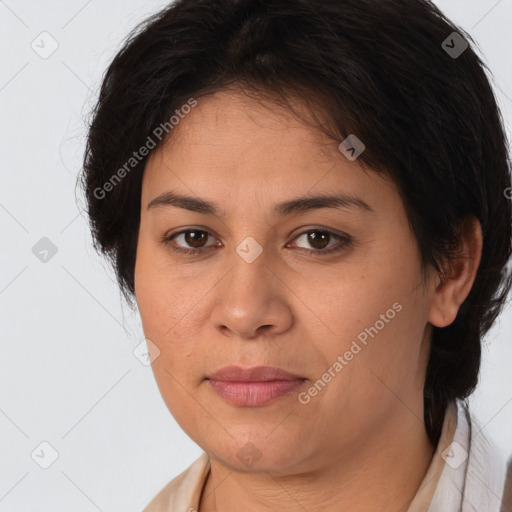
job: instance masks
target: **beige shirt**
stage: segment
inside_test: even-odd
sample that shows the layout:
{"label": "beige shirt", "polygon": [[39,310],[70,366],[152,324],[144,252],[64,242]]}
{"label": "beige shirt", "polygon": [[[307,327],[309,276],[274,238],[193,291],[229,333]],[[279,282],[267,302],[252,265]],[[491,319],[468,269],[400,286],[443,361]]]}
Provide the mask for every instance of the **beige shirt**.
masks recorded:
{"label": "beige shirt", "polygon": [[[419,488],[409,507],[407,512],[449,512],[453,511],[472,512],[499,512],[504,484],[505,468],[495,457],[494,449],[467,417],[465,409],[460,402],[452,402],[447,409],[439,442],[427,471]],[[142,512],[198,512],[202,492],[210,470],[210,459],[204,451],[187,469],[173,479],[156,495]],[[458,490],[463,488],[467,482],[469,487],[475,487],[475,482],[486,491],[493,491],[484,495],[484,491],[478,491],[468,497]],[[477,472],[471,469],[474,465],[485,473],[477,475],[478,479],[468,483],[465,479]],[[493,471],[488,471],[483,463],[484,457],[487,464],[492,464]],[[493,473],[487,482],[480,483],[487,473]],[[482,508],[472,506],[478,501]],[[479,437],[475,436],[476,429]]]}
{"label": "beige shirt", "polygon": [[455,403],[451,403],[447,409],[444,420],[440,438],[431,462],[416,494],[407,511],[408,512],[428,512],[435,491],[445,466],[445,458],[443,458],[443,452],[450,446],[453,441],[457,423],[457,407]]}

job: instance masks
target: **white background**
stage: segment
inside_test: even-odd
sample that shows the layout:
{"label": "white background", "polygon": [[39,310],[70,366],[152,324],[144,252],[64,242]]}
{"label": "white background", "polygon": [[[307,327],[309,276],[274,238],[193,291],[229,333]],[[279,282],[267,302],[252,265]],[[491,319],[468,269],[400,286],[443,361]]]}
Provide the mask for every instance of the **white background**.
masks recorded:
{"label": "white background", "polygon": [[[85,128],[83,120],[94,103],[102,75],[130,28],[167,3],[161,0],[59,1],[0,0],[0,51],[1,159],[0,220],[2,228],[2,249],[0,253],[0,306],[2,310],[0,366],[0,512],[121,511],[140,511],[165,484],[198,457],[201,451],[181,430],[164,405],[150,369],[142,365],[132,353],[143,337],[138,317],[123,304],[111,272],[92,247],[84,213],[80,216],[75,185],[84,146]],[[494,75],[497,94],[508,126],[512,125],[512,68],[510,58],[512,43],[512,0],[438,0],[434,3],[476,39]],[[486,341],[481,383],[471,402],[486,432],[505,453],[512,453],[512,311],[507,309]],[[48,31],[60,46],[48,59],[42,59],[30,46],[42,31]],[[45,440],[58,452],[58,459],[47,469],[42,469],[30,455]],[[36,258],[31,249],[43,237],[48,237],[59,250],[46,264]]]}

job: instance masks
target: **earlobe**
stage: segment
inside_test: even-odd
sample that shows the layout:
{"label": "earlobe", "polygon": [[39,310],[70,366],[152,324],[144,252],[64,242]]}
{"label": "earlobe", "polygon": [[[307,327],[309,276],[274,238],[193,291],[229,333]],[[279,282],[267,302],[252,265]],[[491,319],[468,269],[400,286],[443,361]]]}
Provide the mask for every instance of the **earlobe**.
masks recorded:
{"label": "earlobe", "polygon": [[481,258],[483,239],[480,222],[475,217],[471,217],[464,224],[460,237],[460,243],[458,247],[458,255],[448,263],[441,281],[433,291],[433,295],[429,317],[429,322],[437,327],[446,327],[454,321],[461,305],[469,294],[475,280]]}

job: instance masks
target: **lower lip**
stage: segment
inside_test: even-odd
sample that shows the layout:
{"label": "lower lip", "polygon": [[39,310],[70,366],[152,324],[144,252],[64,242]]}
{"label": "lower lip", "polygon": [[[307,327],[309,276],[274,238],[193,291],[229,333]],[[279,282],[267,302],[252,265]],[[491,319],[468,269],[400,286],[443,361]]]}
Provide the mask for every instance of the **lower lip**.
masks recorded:
{"label": "lower lip", "polygon": [[254,407],[261,406],[273,401],[278,398],[290,394],[302,385],[305,379],[300,379],[296,380],[255,382],[233,382],[208,380],[209,383],[213,390],[223,398],[232,403],[239,406]]}

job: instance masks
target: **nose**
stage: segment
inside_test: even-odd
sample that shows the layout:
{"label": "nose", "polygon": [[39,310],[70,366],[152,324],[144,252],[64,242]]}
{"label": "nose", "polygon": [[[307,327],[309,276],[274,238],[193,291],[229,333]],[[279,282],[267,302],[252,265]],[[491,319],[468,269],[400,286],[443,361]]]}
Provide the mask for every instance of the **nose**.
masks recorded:
{"label": "nose", "polygon": [[214,290],[217,295],[211,313],[211,320],[216,329],[220,330],[225,336],[229,336],[250,339],[266,336],[273,337],[288,330],[292,324],[293,317],[289,299],[291,293],[284,280],[269,264],[265,251],[255,260],[249,263],[235,253],[230,261],[231,270],[222,281]]}

